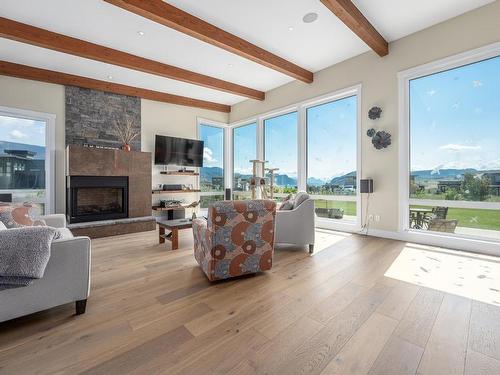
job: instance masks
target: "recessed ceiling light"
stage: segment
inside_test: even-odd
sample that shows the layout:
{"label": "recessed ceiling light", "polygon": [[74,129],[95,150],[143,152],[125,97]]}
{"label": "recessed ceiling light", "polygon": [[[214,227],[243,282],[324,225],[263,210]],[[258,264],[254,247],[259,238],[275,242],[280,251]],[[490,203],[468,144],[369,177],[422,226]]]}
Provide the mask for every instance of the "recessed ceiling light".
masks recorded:
{"label": "recessed ceiling light", "polygon": [[228,67],[231,68],[233,67],[233,64],[228,64]]}
{"label": "recessed ceiling light", "polygon": [[108,75],[107,79],[108,77],[108,80],[113,80],[113,76],[112,75]]}
{"label": "recessed ceiling light", "polygon": [[288,31],[292,31],[295,29],[291,26],[289,26],[288,29]]}
{"label": "recessed ceiling light", "polygon": [[136,33],[140,36],[144,36],[145,33],[143,31],[139,31]]}
{"label": "recessed ceiling light", "polygon": [[310,23],[315,22],[318,18],[318,14],[314,12],[311,12],[304,15],[303,20],[304,23]]}

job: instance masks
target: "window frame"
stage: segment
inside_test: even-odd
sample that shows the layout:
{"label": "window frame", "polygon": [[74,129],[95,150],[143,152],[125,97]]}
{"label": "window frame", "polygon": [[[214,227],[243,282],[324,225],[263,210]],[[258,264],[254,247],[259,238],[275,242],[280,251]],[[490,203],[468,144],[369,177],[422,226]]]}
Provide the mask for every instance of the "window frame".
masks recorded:
{"label": "window frame", "polygon": [[230,154],[231,176],[231,183],[230,187],[231,191],[231,196],[234,197],[234,174],[235,176],[234,169],[234,155],[235,151],[234,144],[234,134],[236,129],[255,124],[256,126],[256,148],[255,152],[256,158],[258,158],[259,152],[259,123],[256,121],[247,122],[239,123],[235,126],[229,127],[229,131],[231,140],[230,142],[232,146],[229,147]]}
{"label": "window frame", "polygon": [[410,151],[411,147],[410,128],[410,81],[416,79],[483,61],[500,55],[500,41],[483,47],[468,51],[429,63],[398,72],[399,118],[399,158],[400,162],[399,177],[400,205],[399,214],[399,232],[422,238],[432,238],[445,245],[452,238],[463,240],[475,240],[487,243],[496,243],[500,241],[487,237],[458,234],[445,234],[433,232],[429,233],[409,228],[409,205],[427,205],[436,206],[441,205],[454,208],[475,208],[500,210],[500,203],[490,202],[457,201],[445,200],[435,200],[410,198],[409,184],[410,178]]}
{"label": "window frame", "polygon": [[265,121],[273,119],[281,116],[285,116],[293,113],[297,113],[297,124],[296,122],[297,140],[297,191],[301,191],[300,184],[300,174],[299,170],[300,164],[300,154],[301,150],[300,143],[301,143],[300,138],[300,129],[299,131],[300,123],[300,118],[301,116],[299,107],[295,108],[296,109],[291,108],[291,109],[287,108],[282,111],[278,111],[268,115],[261,117],[262,125],[262,160],[266,160],[265,149],[266,144],[265,135]]}
{"label": "window frame", "polygon": [[[228,188],[228,182],[232,182],[232,178],[228,175],[228,171],[230,172],[228,165],[228,161],[227,150],[231,149],[230,142],[230,130],[227,124],[220,122],[200,117],[197,117],[196,138],[200,141],[200,126],[203,125],[223,129],[223,164],[224,190],[221,192],[214,191],[210,192],[202,192],[198,193],[200,198],[203,196],[210,196],[221,195],[225,196],[225,189]],[[197,179],[197,184],[201,191],[201,172]],[[198,168],[200,172],[202,168]]]}
{"label": "window frame", "polygon": [[[297,169],[297,187],[299,191],[305,191],[307,183],[307,143],[306,114],[307,108],[315,106],[351,96],[357,96],[357,181],[358,187],[362,174],[362,119],[361,115],[362,103],[362,84],[358,84],[344,88],[313,98],[289,105],[260,114],[235,122],[228,124],[230,129],[247,124],[253,123],[257,123],[257,156],[260,160],[264,158],[265,141],[264,136],[264,121],[268,119],[294,112],[298,112],[297,134],[298,162]],[[355,223],[341,223],[334,220],[316,218],[316,227],[321,228],[337,230],[348,232],[358,232],[361,230],[362,216],[362,198],[358,188],[356,198],[357,206],[357,219]],[[235,151],[231,148],[231,155]],[[232,179],[230,182],[232,187]]]}
{"label": "window frame", "polygon": [[55,127],[56,115],[51,113],[40,112],[24,109],[0,106],[0,116],[11,117],[45,122],[46,126],[45,135],[45,177],[46,181],[45,188],[45,198],[44,215],[55,213],[55,158]]}
{"label": "window frame", "polygon": [[[307,110],[321,105],[330,103],[350,97],[356,97],[356,110],[357,114],[356,123],[356,175],[357,185],[355,203],[356,201],[356,222],[354,223],[339,222],[329,219],[317,217],[317,221],[321,223],[323,227],[331,228],[334,223],[334,229],[355,227],[357,231],[361,229],[362,217],[362,198],[359,187],[360,187],[362,161],[361,136],[362,132],[361,115],[361,102],[360,87],[347,91],[336,92],[336,94],[318,101],[307,103],[304,107],[304,146],[305,154],[303,160],[305,161],[304,170],[304,191],[306,191],[308,174],[308,147]],[[350,198],[344,198],[341,196],[335,196],[340,200],[350,201]],[[321,199],[322,195],[312,195],[312,198]]]}

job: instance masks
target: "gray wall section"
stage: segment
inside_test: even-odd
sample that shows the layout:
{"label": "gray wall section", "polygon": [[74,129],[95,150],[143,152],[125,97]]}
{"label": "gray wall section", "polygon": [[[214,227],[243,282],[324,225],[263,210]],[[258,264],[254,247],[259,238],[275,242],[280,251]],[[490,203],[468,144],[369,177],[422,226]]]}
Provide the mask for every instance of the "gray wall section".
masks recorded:
{"label": "gray wall section", "polygon": [[[141,99],[137,97],[126,96],[94,90],[71,86],[65,86],[66,138],[66,145],[73,144],[81,145],[86,144],[108,147],[120,148],[122,144],[117,135],[114,124],[117,118],[123,124],[127,117],[132,119],[138,131],[141,131]],[[141,136],[139,135],[131,143],[132,150],[141,151]]]}

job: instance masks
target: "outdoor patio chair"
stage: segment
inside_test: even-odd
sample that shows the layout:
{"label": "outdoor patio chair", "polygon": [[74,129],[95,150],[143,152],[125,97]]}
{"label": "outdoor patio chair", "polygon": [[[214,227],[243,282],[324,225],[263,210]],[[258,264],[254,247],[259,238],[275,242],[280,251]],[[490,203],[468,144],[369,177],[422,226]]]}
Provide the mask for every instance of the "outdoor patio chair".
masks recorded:
{"label": "outdoor patio chair", "polygon": [[429,221],[427,230],[431,231],[440,232],[454,233],[458,223],[458,220],[455,219],[451,220],[442,219],[436,218],[434,218]]}

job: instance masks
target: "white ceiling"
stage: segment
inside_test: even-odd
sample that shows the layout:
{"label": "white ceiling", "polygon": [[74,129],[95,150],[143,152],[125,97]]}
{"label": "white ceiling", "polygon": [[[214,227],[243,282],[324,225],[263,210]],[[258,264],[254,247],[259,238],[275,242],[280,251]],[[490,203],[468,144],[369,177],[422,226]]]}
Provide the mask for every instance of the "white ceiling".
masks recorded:
{"label": "white ceiling", "polygon": [[[263,91],[267,91],[293,80],[292,78],[138,16],[99,0],[0,0],[0,16],[117,49]],[[318,0],[169,0],[167,2],[241,37],[302,67],[315,72],[370,49],[340,21]],[[0,59],[33,66],[104,80],[111,76],[114,82],[231,105],[246,99],[238,96],[56,52],[0,38]],[[356,5],[388,41],[392,41],[486,4],[494,0],[353,0]],[[318,20],[310,25],[302,22],[303,15],[312,11],[318,13]],[[144,36],[139,36],[138,31],[144,31]]]}

